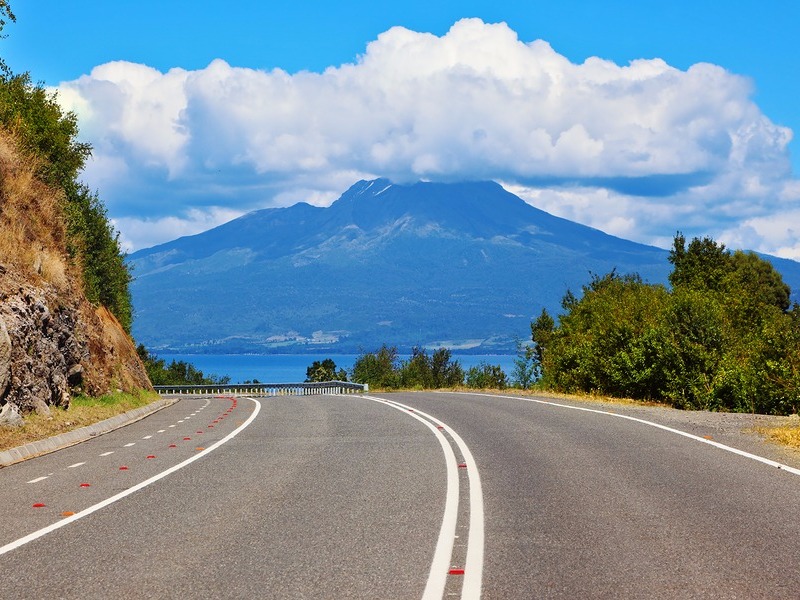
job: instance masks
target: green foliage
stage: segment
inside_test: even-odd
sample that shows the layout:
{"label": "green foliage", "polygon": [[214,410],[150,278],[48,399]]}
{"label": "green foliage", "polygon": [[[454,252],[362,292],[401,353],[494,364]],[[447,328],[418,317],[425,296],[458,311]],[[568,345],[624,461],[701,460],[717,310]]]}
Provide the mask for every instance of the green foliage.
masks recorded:
{"label": "green foliage", "polygon": [[519,342],[517,344],[517,356],[514,361],[514,368],[511,379],[513,384],[518,387],[524,389],[529,389],[533,383],[537,381],[541,376],[541,364],[538,358],[538,349],[536,345],[532,346],[526,346]]}
{"label": "green foliage", "polygon": [[367,383],[372,387],[388,389],[406,388],[411,389],[432,389],[453,387],[463,384],[464,372],[458,360],[452,361],[451,352],[444,348],[438,349],[430,356],[424,348],[417,347],[413,348],[411,357],[406,361],[398,361],[397,348],[384,346],[376,353],[364,353],[357,360],[353,369],[353,381],[360,383]]}
{"label": "green foliage", "polygon": [[334,361],[329,358],[327,358],[322,361],[314,361],[307,369],[306,378],[306,382],[317,382],[338,381],[347,382],[347,377],[344,369],[338,369]]}
{"label": "green foliage", "polygon": [[223,385],[231,382],[228,376],[205,375],[191,364],[184,361],[172,361],[167,365],[164,360],[150,353],[141,343],[137,348],[137,352],[145,367],[149,378],[153,385],[212,385],[216,384]]}
{"label": "green foliage", "polygon": [[499,365],[493,365],[483,362],[477,366],[473,366],[467,371],[465,383],[467,387],[473,388],[490,389],[505,389],[507,385],[506,375]]}
{"label": "green foliage", "polygon": [[789,289],[771,265],[752,253],[729,252],[709,238],[692,240],[687,249],[683,236],[677,234],[670,259],[675,268],[669,278],[674,289],[645,284],[635,275],[620,276],[613,272],[603,277],[594,277],[579,300],[570,295],[564,302],[566,313],[559,318],[559,326],[549,331],[546,321],[532,325],[532,337],[540,349],[544,385],[560,390],[594,392],[615,396],[670,401],[675,407],[787,414],[800,409],[800,327],[797,307],[788,310]]}
{"label": "green foliage", "polygon": [[[6,0],[0,0],[0,38],[6,38],[6,35],[1,33],[8,22],[15,22],[16,18],[14,14],[11,10],[10,3]],[[0,74],[7,74],[10,72],[4,60],[0,56]]]}
{"label": "green foliage", "polygon": [[[35,160],[40,178],[54,188],[63,192],[65,217],[68,237],[68,251],[82,269],[85,293],[90,301],[104,305],[112,311],[126,330],[130,332],[132,309],[129,287],[131,276],[125,264],[118,237],[97,194],[93,194],[77,179],[91,153],[90,145],[78,141],[77,117],[72,113],[63,113],[55,94],[47,92],[41,84],[33,84],[29,74],[13,75],[6,68],[0,76],[0,125],[13,132],[21,145],[21,149]],[[0,1],[0,30],[4,23],[3,18],[11,15],[8,3]]]}
{"label": "green foliage", "polygon": [[129,287],[132,277],[124,261],[124,254],[121,249],[118,235],[108,219],[105,207],[96,194],[92,194],[86,186],[79,185],[69,187],[66,209],[67,218],[68,248],[71,255],[82,263],[83,268],[84,290],[89,301],[105,305],[116,317],[129,333],[133,318],[132,305]]}
{"label": "green foliage", "polygon": [[352,375],[352,381],[359,383],[366,383],[373,387],[390,389],[399,387],[399,382],[397,348],[384,345],[375,353],[362,353],[355,362]]}

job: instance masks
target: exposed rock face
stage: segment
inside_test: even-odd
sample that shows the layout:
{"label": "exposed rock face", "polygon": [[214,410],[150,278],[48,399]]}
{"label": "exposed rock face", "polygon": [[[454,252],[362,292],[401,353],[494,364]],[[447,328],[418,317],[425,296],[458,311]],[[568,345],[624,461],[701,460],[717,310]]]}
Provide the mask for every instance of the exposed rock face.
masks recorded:
{"label": "exposed rock face", "polygon": [[77,335],[78,312],[76,304],[70,306],[52,289],[37,287],[15,281],[10,272],[0,276],[0,319],[4,322],[9,342],[8,365],[9,384],[4,391],[3,401],[17,406],[23,413],[35,410],[41,414],[48,415],[50,405],[68,408],[70,398],[70,387],[66,376],[69,371],[88,357],[86,345]]}
{"label": "exposed rock face", "polygon": [[113,316],[104,308],[95,309],[82,296],[47,284],[37,286],[18,280],[10,270],[0,276],[0,395],[0,403],[13,406],[8,416],[13,419],[14,408],[23,414],[33,411],[48,417],[52,406],[68,408],[73,392],[84,391],[94,396],[117,390],[151,389],[150,383],[136,353],[133,343]]}
{"label": "exposed rock face", "polygon": [[11,341],[8,334],[4,319],[0,315],[0,398],[4,397],[10,381],[11,351]]}
{"label": "exposed rock face", "polygon": [[152,389],[131,339],[108,311],[91,305],[83,293],[81,270],[68,252],[62,192],[46,186],[37,176],[34,163],[18,151],[14,137],[0,127],[0,417],[6,424],[19,422],[20,417],[33,411],[48,416],[52,407],[68,407],[73,394],[79,390],[95,396],[114,390]]}

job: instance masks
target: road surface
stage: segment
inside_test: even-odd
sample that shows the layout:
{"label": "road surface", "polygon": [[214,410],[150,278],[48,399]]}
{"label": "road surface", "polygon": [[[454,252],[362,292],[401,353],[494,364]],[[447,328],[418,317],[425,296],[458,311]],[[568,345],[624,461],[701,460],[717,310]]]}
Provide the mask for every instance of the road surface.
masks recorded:
{"label": "road surface", "polygon": [[755,460],[773,450],[737,429],[679,422],[674,412],[605,407],[474,394],[411,393],[378,395],[252,398],[186,398],[146,419],[82,444],[0,470],[0,565],[2,598],[800,598],[800,472],[789,465]]}

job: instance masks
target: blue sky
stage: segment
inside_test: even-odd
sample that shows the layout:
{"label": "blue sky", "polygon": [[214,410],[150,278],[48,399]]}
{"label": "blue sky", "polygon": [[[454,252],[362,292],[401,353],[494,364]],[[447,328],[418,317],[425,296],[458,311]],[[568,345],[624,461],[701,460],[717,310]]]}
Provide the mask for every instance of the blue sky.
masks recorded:
{"label": "blue sky", "polygon": [[[86,172],[87,183],[98,189],[131,249],[203,229],[250,209],[306,201],[324,206],[362,175],[451,180],[476,175],[497,180],[541,208],[638,241],[665,245],[677,229],[800,259],[800,143],[787,132],[800,133],[799,3],[792,1],[670,2],[504,2],[269,2],[18,0],[11,5],[19,21],[7,27],[0,53],[15,71],[30,71],[33,78],[58,87],[66,106],[80,114],[83,136],[95,146],[95,159]],[[475,147],[458,153],[469,141],[457,138],[458,121],[441,125],[453,100],[440,86],[442,76],[459,97],[487,94],[458,107],[463,124],[473,128]],[[565,76],[570,83],[565,104],[539,120],[536,102],[553,103],[553,96],[538,96],[537,86]],[[530,112],[516,129],[490,114],[493,105],[498,113]],[[522,78],[526,99],[485,92],[497,86],[510,90]],[[666,130],[644,141],[636,131],[660,126],[675,122],[673,136]],[[546,132],[552,150],[540,154],[531,138]],[[674,102],[655,115],[648,104],[674,97]],[[371,113],[376,86],[387,101]],[[700,62],[719,66],[719,71],[690,70]],[[528,148],[537,160],[519,161],[520,148]],[[552,52],[530,46],[538,39],[548,43]],[[603,95],[594,111],[585,111],[599,92]],[[297,74],[305,70],[321,75],[310,79]],[[481,20],[453,28],[470,16]],[[638,60],[634,75],[623,68]],[[623,158],[626,146],[639,158]],[[282,102],[296,102],[271,115]],[[639,115],[625,123],[624,111]],[[611,62],[585,63],[592,56]],[[308,104],[307,94],[325,100]],[[319,129],[298,121],[303,115]],[[362,112],[347,113],[355,102]],[[442,66],[434,74],[428,63]]]}

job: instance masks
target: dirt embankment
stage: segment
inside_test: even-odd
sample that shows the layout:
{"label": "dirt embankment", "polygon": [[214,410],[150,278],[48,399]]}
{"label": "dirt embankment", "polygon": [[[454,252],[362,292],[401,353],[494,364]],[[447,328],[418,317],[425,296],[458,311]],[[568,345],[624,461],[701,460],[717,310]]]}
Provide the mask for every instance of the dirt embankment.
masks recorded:
{"label": "dirt embankment", "polygon": [[17,151],[13,136],[0,129],[0,406],[0,422],[18,422],[18,415],[32,411],[47,414],[51,406],[67,407],[73,394],[80,391],[96,396],[117,389],[128,391],[152,388],[132,341],[111,313],[104,308],[92,306],[82,292],[81,269],[68,257],[63,211],[63,201],[60,195],[37,179],[34,165]]}

